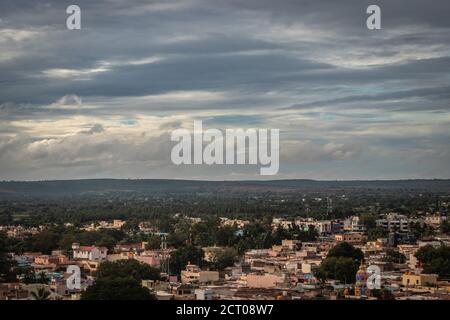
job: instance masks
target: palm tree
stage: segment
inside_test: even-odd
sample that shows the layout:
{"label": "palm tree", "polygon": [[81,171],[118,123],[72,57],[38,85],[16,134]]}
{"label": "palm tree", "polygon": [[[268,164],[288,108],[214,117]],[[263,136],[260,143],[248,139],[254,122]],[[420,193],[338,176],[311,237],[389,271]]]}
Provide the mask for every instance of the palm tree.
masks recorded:
{"label": "palm tree", "polygon": [[43,287],[40,288],[38,288],[36,292],[31,292],[31,296],[32,296],[34,300],[49,300],[49,296],[52,294]]}
{"label": "palm tree", "polygon": [[50,281],[50,280],[45,273],[46,272],[40,272],[38,275],[38,276],[36,280],[37,283],[46,284]]}

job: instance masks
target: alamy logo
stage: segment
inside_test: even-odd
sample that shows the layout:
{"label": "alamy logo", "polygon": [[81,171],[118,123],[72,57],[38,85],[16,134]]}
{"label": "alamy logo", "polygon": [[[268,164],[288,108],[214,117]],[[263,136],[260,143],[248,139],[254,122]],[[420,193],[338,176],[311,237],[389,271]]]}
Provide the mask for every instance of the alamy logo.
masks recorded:
{"label": "alamy logo", "polygon": [[380,30],[381,28],[381,10],[379,6],[377,5],[371,5],[367,7],[366,13],[371,15],[366,19],[366,25],[369,30]]}
{"label": "alamy logo", "polygon": [[67,273],[71,275],[66,279],[66,285],[69,290],[80,290],[81,288],[81,271],[79,266],[75,265],[69,265],[67,268],[66,273]]}
{"label": "alamy logo", "polygon": [[67,17],[66,22],[66,26],[68,30],[80,30],[81,28],[81,10],[79,6],[77,5],[71,5],[67,7],[66,12],[67,14],[71,14]]}
{"label": "alamy logo", "polygon": [[381,269],[376,265],[370,265],[367,269],[368,276],[366,284],[368,289],[372,290],[375,289],[380,289],[381,287]]}
{"label": "alamy logo", "polygon": [[[261,166],[260,171],[260,175],[274,175],[278,173],[279,167],[279,129],[225,129],[225,136],[222,131],[218,129],[208,129],[203,132],[203,125],[201,120],[194,121],[194,128],[193,133],[186,129],[177,129],[172,132],[170,140],[178,142],[173,148],[171,154],[171,159],[174,164],[179,165],[184,164],[189,165],[194,164],[198,165],[202,164],[211,165],[215,164],[222,165],[244,164]],[[270,144],[270,154],[269,151],[269,142]]]}

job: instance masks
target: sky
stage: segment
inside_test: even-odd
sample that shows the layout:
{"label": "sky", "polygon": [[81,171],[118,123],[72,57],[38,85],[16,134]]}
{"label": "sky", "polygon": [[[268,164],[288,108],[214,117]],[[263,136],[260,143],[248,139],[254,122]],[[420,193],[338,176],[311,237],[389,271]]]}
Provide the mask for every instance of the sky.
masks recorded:
{"label": "sky", "polygon": [[[328,180],[450,178],[450,4],[448,0],[307,1],[295,0],[188,0],[178,1],[100,0],[43,1],[37,0],[5,0],[0,2],[0,180],[35,180],[101,178],[164,178],[212,180],[285,179],[301,178]],[[169,157],[175,143],[170,140],[171,132],[179,128],[192,128],[194,120],[202,120],[205,128],[275,128],[280,130],[280,167],[278,175],[261,177],[259,167],[244,165],[173,165]],[[67,30],[66,25],[66,7],[76,3],[81,9],[81,30]],[[368,30],[366,9],[372,3],[381,7],[381,30]]]}

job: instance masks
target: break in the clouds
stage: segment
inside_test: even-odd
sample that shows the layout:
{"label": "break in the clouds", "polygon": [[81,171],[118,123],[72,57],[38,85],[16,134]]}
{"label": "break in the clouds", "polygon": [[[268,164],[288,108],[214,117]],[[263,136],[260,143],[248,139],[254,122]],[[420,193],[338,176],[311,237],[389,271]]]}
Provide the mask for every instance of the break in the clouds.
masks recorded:
{"label": "break in the clouds", "polygon": [[[450,3],[446,0],[349,1],[249,0],[118,1],[62,1],[16,0],[0,2],[0,179],[52,179],[104,177],[135,178],[259,179],[259,169],[249,166],[173,166],[170,160],[170,131],[182,127],[191,128],[193,119],[203,120],[205,127],[226,128],[280,128],[280,172],[275,178],[352,179],[450,178],[450,18]],[[366,9],[369,4],[380,5],[382,13],[382,30],[373,31],[366,29]],[[80,5],[82,13],[82,30],[67,30],[65,9],[70,4]]]}

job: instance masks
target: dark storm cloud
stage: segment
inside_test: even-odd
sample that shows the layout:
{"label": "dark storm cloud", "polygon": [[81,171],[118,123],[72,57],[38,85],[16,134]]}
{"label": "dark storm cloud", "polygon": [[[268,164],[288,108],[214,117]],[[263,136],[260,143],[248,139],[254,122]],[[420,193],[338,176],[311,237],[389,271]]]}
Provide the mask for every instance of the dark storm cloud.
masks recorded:
{"label": "dark storm cloud", "polygon": [[285,0],[276,2],[269,0],[248,0],[244,1],[236,0],[220,0],[221,3],[230,5],[241,9],[262,11],[267,13],[272,19],[294,22],[300,19],[304,19],[310,23],[332,25],[338,28],[353,28],[359,26],[364,19],[361,15],[369,5],[374,4],[379,5],[383,11],[383,19],[388,26],[406,25],[413,24],[425,24],[438,27],[450,27],[450,22],[448,18],[448,13],[450,9],[450,3],[445,0],[437,0],[432,3],[421,0],[398,1],[386,0],[379,0],[375,1],[367,0],[348,0],[340,1],[326,0],[322,1],[308,0]]}
{"label": "dark storm cloud", "polygon": [[[280,128],[284,138],[282,156],[288,164],[280,169],[282,177],[337,178],[411,177],[450,176],[448,138],[450,95],[450,2],[445,0],[427,1],[418,0],[376,1],[382,11],[382,30],[370,31],[365,27],[366,7],[374,1],[364,0],[329,1],[297,0],[222,0],[148,1],[132,0],[74,1],[82,9],[82,30],[67,31],[65,25],[67,1],[16,0],[0,1],[0,168],[4,178],[30,178],[96,176],[181,177],[190,178],[194,171],[167,166],[168,132],[198,117],[215,126],[255,126]],[[195,177],[225,178],[228,170],[200,170],[195,170]],[[406,158],[404,165],[396,175],[388,168],[391,161]],[[430,166],[430,171],[417,174],[417,160]],[[156,154],[142,151],[147,147],[156,150]],[[325,168],[335,166],[340,169],[333,172]],[[234,172],[243,178],[245,171]]]}
{"label": "dark storm cloud", "polygon": [[[289,109],[303,109],[318,106],[322,107],[325,106],[335,106],[339,104],[359,102],[380,102],[389,100],[393,100],[417,98],[426,98],[425,102],[432,100],[444,101],[443,107],[447,110],[450,110],[450,105],[445,104],[450,100],[450,87],[435,87],[433,88],[418,88],[413,90],[409,90],[393,92],[388,92],[375,95],[362,95],[350,96],[328,100],[317,101],[302,105],[295,105],[290,107]],[[410,109],[410,105],[405,105],[403,110],[407,111]],[[379,103],[377,106],[381,106]]]}
{"label": "dark storm cloud", "polygon": [[[245,31],[245,19],[236,14],[240,8],[266,14],[270,20],[288,19],[291,23],[304,20],[307,25],[315,21],[320,23],[320,28],[324,30],[338,22],[343,31],[357,16],[362,27],[351,26],[355,34],[368,33],[363,24],[365,3],[358,1],[338,2],[284,1],[276,3],[264,1],[225,2],[213,5],[203,1],[169,2],[154,3],[155,9],[144,5],[148,2],[136,1],[126,5],[118,1],[79,1],[83,15],[83,31],[70,32],[54,23],[56,18],[64,22],[64,5],[60,2],[22,1],[2,7],[7,12],[4,24],[23,28],[44,27],[54,27],[43,40],[45,44],[36,43],[23,45],[31,52],[0,66],[4,84],[2,92],[3,102],[10,101],[20,103],[49,103],[70,92],[83,96],[121,96],[155,94],[173,90],[227,90],[242,86],[263,92],[270,88],[281,89],[295,83],[302,85],[310,83],[317,85],[334,82],[349,83],[371,83],[375,81],[425,79],[439,73],[448,72],[448,58],[441,63],[437,60],[425,63],[417,62],[410,71],[394,66],[357,70],[342,68],[335,68],[314,60],[314,51],[329,45],[309,43],[299,48],[304,41],[300,37],[296,43],[281,44],[269,40],[255,39],[252,34],[228,34],[230,25],[235,21],[242,24]],[[87,70],[98,68],[100,61],[138,59],[150,56],[165,56],[163,61],[154,64],[111,66],[106,72],[93,74],[89,77],[90,81],[78,81],[78,77],[56,78],[42,76],[44,71],[56,69]],[[412,38],[396,36],[374,41],[370,37],[357,40],[370,55],[371,43],[375,47],[382,45],[398,46],[404,43],[434,42],[426,33]],[[423,7],[417,2],[404,2],[402,13],[396,15],[405,25],[427,23],[436,23],[435,19],[426,20],[429,15],[410,14],[411,10]],[[383,7],[388,16],[398,11],[400,6],[385,2]],[[195,33],[189,34],[192,25],[205,26]],[[340,35],[342,43],[347,42],[348,33]],[[181,37],[179,41],[164,41],[172,37]],[[396,53],[396,49],[390,49],[390,56]],[[303,89],[314,89],[313,84]],[[256,51],[264,51],[260,54],[251,54]],[[436,4],[434,14],[439,11]]]}

